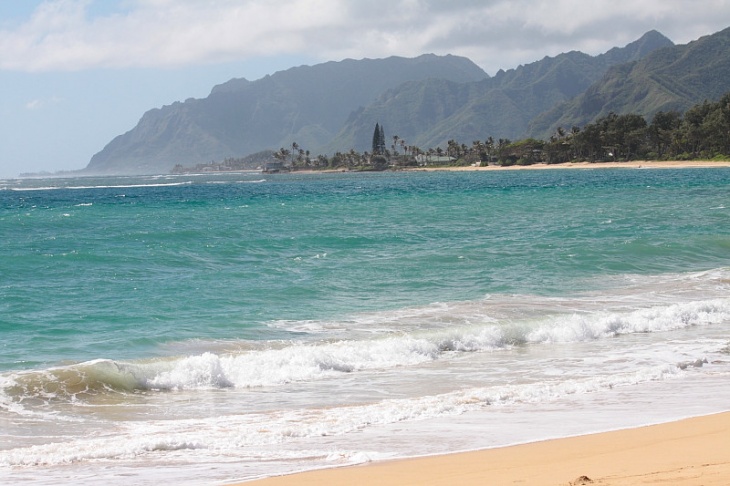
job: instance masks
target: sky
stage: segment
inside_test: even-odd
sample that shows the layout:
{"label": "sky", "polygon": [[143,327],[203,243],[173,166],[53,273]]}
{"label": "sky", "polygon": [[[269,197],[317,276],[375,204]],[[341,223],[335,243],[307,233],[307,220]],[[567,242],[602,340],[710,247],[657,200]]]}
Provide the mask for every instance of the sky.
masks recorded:
{"label": "sky", "polygon": [[146,111],[186,99],[207,97],[212,87],[234,78],[253,80],[291,67],[345,59],[380,58],[391,56],[413,57],[426,53],[467,56],[490,75],[575,49],[593,55],[630,43],[654,28],[679,45],[730,27],[730,0],[232,0],[0,0],[0,178],[10,178],[22,173],[81,169],[115,137],[132,129]]}

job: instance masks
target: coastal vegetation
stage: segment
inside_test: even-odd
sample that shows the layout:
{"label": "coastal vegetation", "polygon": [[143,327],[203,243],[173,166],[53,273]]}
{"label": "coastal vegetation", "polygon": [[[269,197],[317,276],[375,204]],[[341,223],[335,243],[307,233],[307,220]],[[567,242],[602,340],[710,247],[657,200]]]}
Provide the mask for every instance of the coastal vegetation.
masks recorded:
{"label": "coastal vegetation", "polygon": [[[582,161],[597,162],[641,160],[725,160],[730,158],[730,92],[716,102],[705,101],[692,107],[683,114],[677,111],[659,112],[649,121],[637,114],[619,115],[613,112],[583,127],[558,128],[548,140],[529,138],[513,141],[502,138],[496,140],[490,136],[483,141],[474,139],[469,145],[450,139],[445,150],[439,147],[424,150],[409,144],[397,135],[393,137],[393,143],[383,154],[390,162],[391,167],[429,165],[462,166],[495,164],[503,166],[543,163],[553,164]],[[352,150],[347,153],[337,153],[332,157],[319,157],[314,164],[311,160],[298,158],[292,168],[352,168],[371,169],[377,168],[368,161],[378,158],[367,152],[361,154]]]}
{"label": "coastal vegetation", "polygon": [[[377,122],[373,133],[371,151],[339,151],[330,156],[320,154],[315,156],[295,142],[290,147],[272,151],[261,152],[245,159],[226,158],[222,163],[200,164],[192,169],[196,171],[221,171],[260,168],[273,159],[279,162],[279,166],[291,171],[331,169],[348,170],[382,170],[424,166],[441,167],[498,165],[502,166],[527,165],[538,163],[556,164],[570,162],[598,162],[642,160],[730,160],[730,91],[717,102],[705,101],[692,107],[683,114],[677,111],[660,111],[649,121],[637,114],[620,115],[612,113],[582,127],[574,126],[569,129],[559,127],[548,140],[529,138],[514,141],[504,138],[495,139],[491,136],[465,144],[452,139],[447,142],[446,147],[422,148],[409,143],[398,135],[394,135],[386,142],[383,126]],[[189,171],[178,165],[176,172]]]}

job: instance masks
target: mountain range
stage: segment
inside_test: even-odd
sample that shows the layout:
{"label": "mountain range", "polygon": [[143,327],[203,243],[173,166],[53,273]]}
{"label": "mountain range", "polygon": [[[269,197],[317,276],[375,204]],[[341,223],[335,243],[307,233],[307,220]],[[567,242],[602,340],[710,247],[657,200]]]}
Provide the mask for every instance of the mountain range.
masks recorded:
{"label": "mountain range", "polygon": [[730,90],[730,27],[713,35],[706,36],[687,44],[654,51],[640,59],[610,68],[601,79],[575,98],[559,104],[532,120],[528,133],[541,138],[553,132],[559,126],[568,127],[577,126],[581,127],[613,112],[618,114],[637,113],[650,118],[659,111],[675,111],[682,112],[706,100],[716,101]]}
{"label": "mountain range", "polygon": [[442,146],[450,139],[469,144],[474,140],[533,137],[546,138],[559,127],[582,126],[608,113],[638,113],[649,118],[659,111],[684,110],[704,99],[715,100],[730,89],[730,28],[684,45],[675,45],[659,32],[650,31],[634,42],[596,56],[573,51],[498,73],[491,77],[466,57],[426,55],[420,57],[352,60],[296,67],[253,81],[238,78],[214,87],[207,98],[188,100],[148,111],[132,130],[115,138],[93,157],[84,172],[93,173],[145,174],[169,172],[175,164],[190,165],[233,157],[242,157],[263,150],[290,147],[294,142],[314,154],[332,154],[338,151],[370,150],[375,123],[385,127],[387,139],[395,136],[423,149]]}

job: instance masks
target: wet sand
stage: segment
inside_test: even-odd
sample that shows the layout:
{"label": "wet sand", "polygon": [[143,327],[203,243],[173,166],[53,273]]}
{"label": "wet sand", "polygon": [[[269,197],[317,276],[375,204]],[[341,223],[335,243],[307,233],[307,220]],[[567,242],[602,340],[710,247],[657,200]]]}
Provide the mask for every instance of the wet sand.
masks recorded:
{"label": "wet sand", "polygon": [[486,450],[429,457],[377,462],[364,465],[320,470],[244,483],[255,486],[364,485],[399,486],[408,485],[500,485],[563,486],[584,484],[620,486],[637,485],[724,486],[730,484],[730,412],[663,424]]}

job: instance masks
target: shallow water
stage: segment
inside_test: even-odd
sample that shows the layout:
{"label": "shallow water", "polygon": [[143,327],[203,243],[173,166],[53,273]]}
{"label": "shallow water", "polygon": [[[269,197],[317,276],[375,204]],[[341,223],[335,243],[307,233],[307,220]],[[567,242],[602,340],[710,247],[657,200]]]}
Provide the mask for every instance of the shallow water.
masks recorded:
{"label": "shallow water", "polygon": [[3,239],[0,280],[0,480],[44,484],[93,482],[151,484],[163,477],[186,484],[201,484],[393,457],[448,452],[638,425],[727,409],[730,362],[730,169],[622,169],[494,172],[285,175],[242,174],[0,181],[0,233]]}

